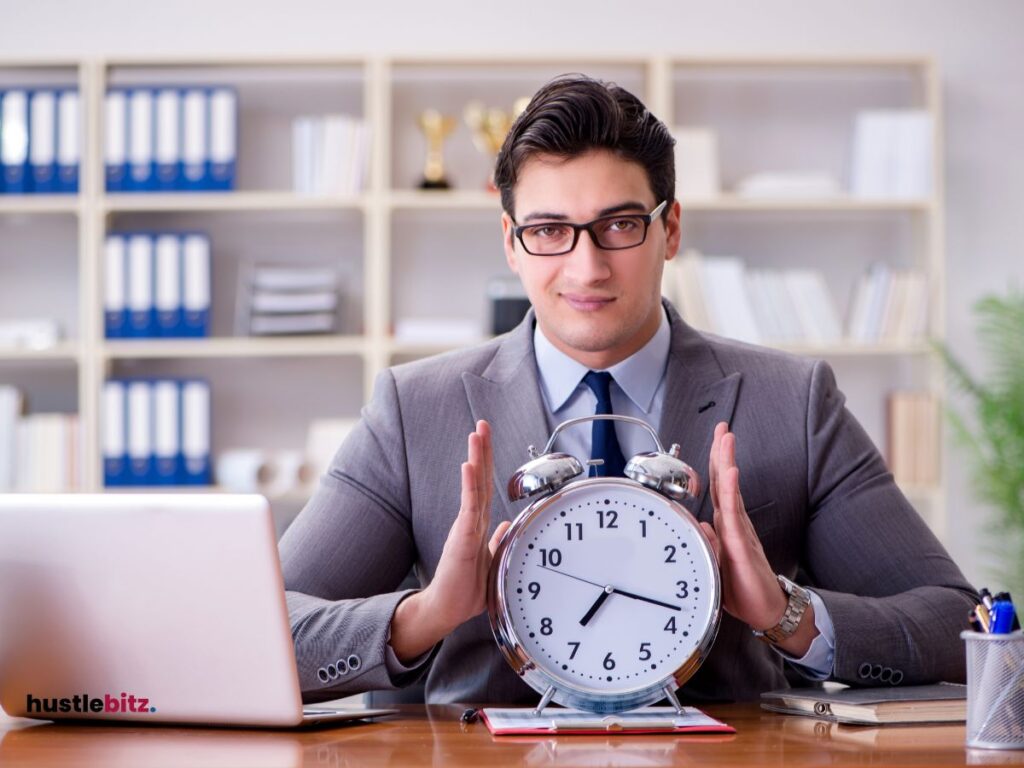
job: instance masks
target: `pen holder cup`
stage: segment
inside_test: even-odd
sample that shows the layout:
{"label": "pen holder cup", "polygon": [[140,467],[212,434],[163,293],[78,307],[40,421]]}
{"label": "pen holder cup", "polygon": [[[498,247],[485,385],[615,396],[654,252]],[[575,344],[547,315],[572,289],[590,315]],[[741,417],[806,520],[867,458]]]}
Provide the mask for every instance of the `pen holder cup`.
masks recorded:
{"label": "pen holder cup", "polygon": [[966,631],[961,634],[966,643],[967,677],[967,702],[966,745],[972,748],[999,749],[1024,749],[1024,633],[992,634]]}

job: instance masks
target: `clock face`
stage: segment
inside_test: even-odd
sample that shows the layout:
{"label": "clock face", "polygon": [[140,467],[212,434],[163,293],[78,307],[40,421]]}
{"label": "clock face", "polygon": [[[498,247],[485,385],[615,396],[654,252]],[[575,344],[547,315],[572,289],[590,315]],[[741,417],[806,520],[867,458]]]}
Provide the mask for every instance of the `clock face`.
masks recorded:
{"label": "clock face", "polygon": [[598,699],[651,690],[651,701],[660,698],[660,689],[683,667],[690,664],[686,677],[694,671],[717,629],[719,602],[717,568],[704,535],[689,513],[664,497],[627,480],[592,479],[575,483],[530,507],[513,528],[501,553],[497,589],[502,590],[502,614],[523,653],[544,673],[544,680],[526,680],[538,688],[551,684]]}

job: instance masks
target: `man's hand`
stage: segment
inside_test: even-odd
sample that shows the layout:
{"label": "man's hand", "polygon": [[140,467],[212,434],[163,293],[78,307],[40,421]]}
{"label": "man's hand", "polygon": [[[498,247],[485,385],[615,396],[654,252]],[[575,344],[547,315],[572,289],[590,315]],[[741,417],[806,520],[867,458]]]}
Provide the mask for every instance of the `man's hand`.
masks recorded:
{"label": "man's hand", "polygon": [[[755,529],[745,509],[739,486],[739,470],[735,462],[736,436],[728,431],[728,425],[722,421],[716,426],[709,460],[710,494],[714,511],[714,527],[705,522],[699,523],[711,541],[720,564],[724,610],[755,629],[762,630],[775,626],[782,618],[788,601],[765,554]],[[809,606],[805,612],[797,632],[778,646],[795,657],[804,656],[818,633],[814,623],[813,607]]]}
{"label": "man's hand", "polygon": [[433,579],[428,587],[404,600],[398,606],[392,619],[390,645],[400,661],[407,662],[426,652],[461,624],[484,610],[486,603],[486,579],[494,551],[510,523],[505,521],[500,524],[491,538],[487,540],[493,491],[493,458],[490,425],[481,419],[468,439],[468,460],[461,465],[461,504],[459,513],[449,533]]}

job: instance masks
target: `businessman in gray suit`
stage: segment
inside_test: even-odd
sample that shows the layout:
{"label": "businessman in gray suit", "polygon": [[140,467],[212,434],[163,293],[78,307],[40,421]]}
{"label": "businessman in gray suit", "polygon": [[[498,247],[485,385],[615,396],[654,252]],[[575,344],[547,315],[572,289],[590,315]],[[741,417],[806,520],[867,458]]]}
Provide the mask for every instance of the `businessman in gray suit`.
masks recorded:
{"label": "businessman in gray suit", "polygon": [[[484,610],[486,576],[496,544],[520,509],[495,492],[527,458],[527,445],[543,445],[555,424],[574,416],[603,411],[638,416],[656,427],[664,443],[680,442],[684,461],[709,471],[693,509],[719,556],[725,617],[708,660],[679,693],[689,701],[746,699],[787,684],[783,666],[788,663],[807,677],[864,685],[911,684],[965,678],[960,638],[975,592],[893,482],[877,450],[849,412],[828,364],[698,333],[660,295],[662,270],[680,244],[680,205],[674,198],[673,140],[664,125],[626,90],[582,77],[565,77],[542,87],[511,129],[499,156],[495,177],[502,196],[502,240],[509,266],[521,279],[534,309],[517,329],[484,345],[385,370],[377,379],[374,395],[310,501],[279,543],[303,697],[310,701],[406,685],[425,675],[428,702],[536,703],[538,695],[518,678],[497,651]],[[622,458],[650,448],[639,431],[616,423],[610,438],[599,442],[578,428],[563,448],[584,458],[602,457],[613,471]],[[413,568],[422,589],[394,591]]]}

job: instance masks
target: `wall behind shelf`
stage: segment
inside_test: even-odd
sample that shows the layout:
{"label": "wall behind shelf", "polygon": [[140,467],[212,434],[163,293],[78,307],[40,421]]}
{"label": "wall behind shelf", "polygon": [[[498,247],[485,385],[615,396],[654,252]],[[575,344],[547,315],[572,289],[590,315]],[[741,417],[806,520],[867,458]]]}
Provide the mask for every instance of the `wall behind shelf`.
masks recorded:
{"label": "wall behind shelf", "polygon": [[[886,55],[925,54],[936,58],[943,82],[946,118],[947,322],[949,343],[975,368],[982,360],[973,343],[971,306],[982,294],[1002,290],[1010,278],[1024,283],[1024,217],[1019,216],[1024,155],[1017,150],[1024,117],[1024,51],[1016,40],[1024,22],[1024,4],[1014,0],[970,4],[957,0],[861,0],[725,0],[713,3],[694,0],[664,0],[636,8],[618,8],[605,17],[587,0],[475,4],[457,1],[341,4],[327,0],[295,0],[286,4],[254,4],[237,0],[139,3],[128,0],[99,0],[85,4],[38,0],[6,15],[0,29],[0,48],[6,57],[72,57],[257,55],[452,55],[541,54],[646,56],[652,54]],[[970,495],[961,453],[947,445],[949,508],[947,536],[954,557],[976,583],[988,581],[977,533],[984,515]]]}

